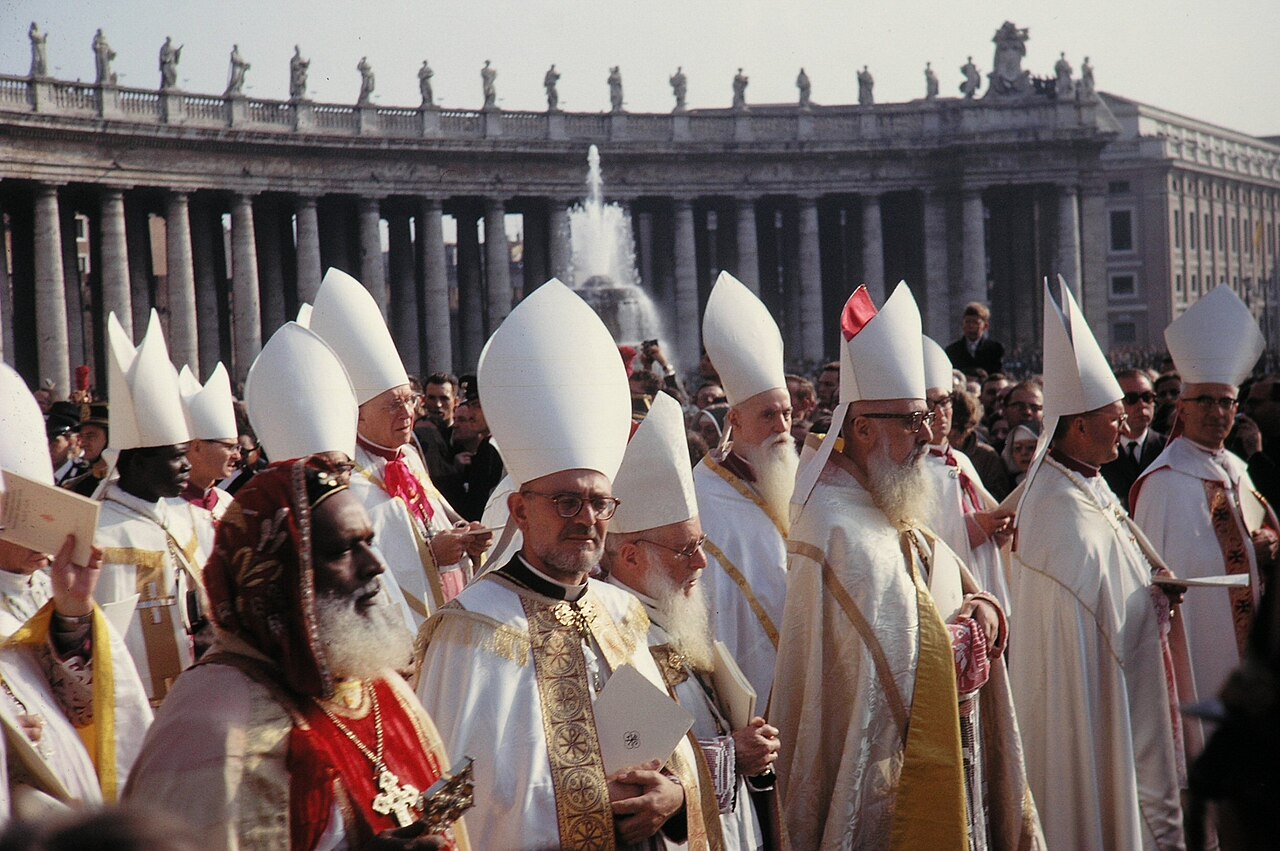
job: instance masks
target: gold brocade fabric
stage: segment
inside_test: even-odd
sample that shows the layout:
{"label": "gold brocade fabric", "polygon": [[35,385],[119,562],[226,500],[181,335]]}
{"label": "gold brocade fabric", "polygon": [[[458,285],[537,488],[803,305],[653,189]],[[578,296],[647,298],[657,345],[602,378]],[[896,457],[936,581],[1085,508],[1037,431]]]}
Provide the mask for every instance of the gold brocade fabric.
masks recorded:
{"label": "gold brocade fabric", "polygon": [[[1212,527],[1222,553],[1227,574],[1250,574],[1250,565],[1245,548],[1246,544],[1238,526],[1226,487],[1222,482],[1205,480],[1204,485],[1208,501]],[[1229,589],[1233,626],[1237,648],[1242,659],[1245,654],[1248,637],[1254,618],[1253,589],[1246,587]]]}

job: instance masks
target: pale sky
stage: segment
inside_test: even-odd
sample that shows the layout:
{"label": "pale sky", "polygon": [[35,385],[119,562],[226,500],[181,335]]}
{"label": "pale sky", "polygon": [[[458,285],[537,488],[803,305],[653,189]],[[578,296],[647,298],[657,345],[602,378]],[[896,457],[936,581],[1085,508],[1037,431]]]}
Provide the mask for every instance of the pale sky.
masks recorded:
{"label": "pale sky", "polygon": [[182,88],[219,95],[225,87],[232,44],[250,64],[245,92],[251,96],[284,99],[288,92],[288,62],[296,43],[310,61],[309,95],[317,101],[353,103],[360,87],[356,63],[365,55],[376,73],[375,103],[416,107],[418,67],[430,59],[437,102],[446,107],[477,109],[482,102],[479,69],[486,58],[497,68],[498,106],[509,109],[544,109],[543,74],[553,61],[561,73],[560,107],[572,111],[607,111],[609,67],[620,64],[627,108],[632,111],[669,111],[673,103],[668,77],[683,64],[691,107],[728,107],[733,76],[740,65],[749,77],[748,103],[795,102],[797,69],[805,66],[815,104],[856,103],[856,70],[867,64],[875,78],[877,102],[905,101],[924,95],[924,62],[934,63],[944,97],[957,94],[959,68],[970,54],[984,75],[991,67],[993,33],[1006,18],[1031,31],[1025,68],[1047,77],[1062,50],[1077,71],[1089,55],[1100,89],[1254,135],[1280,135],[1280,93],[1276,46],[1280,41],[1280,3],[1275,0],[1013,0],[837,2],[833,0],[452,0],[283,1],[279,0],[1,0],[0,74],[26,75],[31,64],[27,28],[34,19],[48,35],[48,60],[53,76],[93,81],[93,31],[101,26],[114,51],[121,85],[158,88],[157,53],[166,35],[185,46],[178,69]]}

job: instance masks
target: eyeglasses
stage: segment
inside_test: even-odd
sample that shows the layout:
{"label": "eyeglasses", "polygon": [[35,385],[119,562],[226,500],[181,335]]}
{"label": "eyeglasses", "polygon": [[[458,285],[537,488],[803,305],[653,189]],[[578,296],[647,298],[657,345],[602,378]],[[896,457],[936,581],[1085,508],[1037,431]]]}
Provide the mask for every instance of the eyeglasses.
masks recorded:
{"label": "eyeglasses", "polygon": [[204,441],[206,443],[213,444],[229,451],[237,451],[241,450],[238,440],[231,439],[227,440],[217,440],[212,439]]}
{"label": "eyeglasses", "polygon": [[1123,395],[1123,404],[1130,406],[1138,404],[1140,402],[1144,404],[1150,404],[1154,402],[1156,398],[1156,394],[1150,391],[1143,392],[1128,392]]}
{"label": "eyeglasses", "polygon": [[1124,412],[1116,414],[1105,411],[1093,411],[1085,414],[1082,416],[1097,416],[1106,417],[1108,421],[1122,429],[1127,423],[1129,419],[1128,414]]}
{"label": "eyeglasses", "polygon": [[933,426],[937,416],[931,411],[929,413],[917,411],[910,413],[866,413],[859,415],[871,419],[899,420],[904,422],[904,426],[909,433],[918,433],[923,425]]}
{"label": "eyeglasses", "polygon": [[637,542],[650,544],[672,552],[679,559],[687,562],[696,556],[707,542],[708,538],[704,533],[695,542],[681,549],[677,549],[661,543],[647,539],[637,539]]}
{"label": "eyeglasses", "polygon": [[399,397],[393,397],[385,404],[385,410],[391,414],[397,414],[406,409],[411,413],[415,412],[422,403],[424,396],[421,394],[411,394],[411,395]]}
{"label": "eyeglasses", "polygon": [[621,501],[616,498],[600,496],[587,497],[579,494],[566,493],[548,494],[523,489],[520,494],[542,497],[548,499],[555,505],[558,515],[563,518],[574,518],[580,513],[585,505],[589,505],[594,515],[597,520],[608,520],[614,515]]}
{"label": "eyeglasses", "polygon": [[931,409],[948,407],[953,404],[953,400],[950,395],[946,395],[931,399],[926,399],[927,406]]}
{"label": "eyeglasses", "polygon": [[1005,409],[1010,410],[1020,410],[1035,413],[1042,412],[1045,407],[1041,404],[1037,404],[1019,401],[1017,402],[1009,402],[1004,405]]}
{"label": "eyeglasses", "polygon": [[1203,410],[1208,410],[1212,408],[1220,408],[1226,411],[1234,410],[1239,404],[1239,399],[1231,397],[1223,397],[1217,398],[1207,395],[1201,395],[1187,399],[1184,401],[1198,406]]}

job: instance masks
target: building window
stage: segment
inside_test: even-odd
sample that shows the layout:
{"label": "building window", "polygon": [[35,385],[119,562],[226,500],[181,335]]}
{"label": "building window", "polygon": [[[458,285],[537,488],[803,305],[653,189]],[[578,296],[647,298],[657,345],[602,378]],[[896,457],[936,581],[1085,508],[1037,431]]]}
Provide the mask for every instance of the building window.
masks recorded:
{"label": "building window", "polygon": [[1131,345],[1136,343],[1136,324],[1130,321],[1128,322],[1117,322],[1113,324],[1112,339],[1113,343],[1121,345]]}
{"label": "building window", "polygon": [[1173,236],[1174,248],[1182,248],[1182,223],[1183,219],[1180,211],[1175,209],[1173,212]]}
{"label": "building window", "polygon": [[1111,296],[1119,298],[1130,298],[1136,296],[1136,283],[1134,274],[1115,274],[1110,276]]}
{"label": "building window", "polygon": [[1114,252],[1131,251],[1134,249],[1132,227],[1132,212],[1128,210],[1115,210],[1110,212],[1110,250]]}
{"label": "building window", "polygon": [[1130,185],[1129,181],[1113,181],[1108,184],[1108,190],[1109,194],[1125,194],[1130,192]]}
{"label": "building window", "polygon": [[1240,221],[1236,218],[1231,216],[1230,223],[1232,252],[1239,253],[1241,249],[1240,242]]}
{"label": "building window", "polygon": [[1180,273],[1175,275],[1175,291],[1178,295],[1182,295],[1184,292],[1184,282],[1183,275]]}
{"label": "building window", "polygon": [[1199,285],[1199,275],[1193,273],[1190,278],[1191,284],[1191,293],[1194,295],[1198,295],[1200,290]]}
{"label": "building window", "polygon": [[1224,216],[1219,214],[1217,218],[1218,234],[1218,251],[1226,251],[1226,222]]}
{"label": "building window", "polygon": [[1212,250],[1213,244],[1213,237],[1212,218],[1211,214],[1206,212],[1203,217],[1204,233],[1204,239],[1203,243],[1206,251]]}
{"label": "building window", "polygon": [[1188,213],[1188,237],[1190,249],[1197,250],[1199,241],[1199,219],[1193,211]]}

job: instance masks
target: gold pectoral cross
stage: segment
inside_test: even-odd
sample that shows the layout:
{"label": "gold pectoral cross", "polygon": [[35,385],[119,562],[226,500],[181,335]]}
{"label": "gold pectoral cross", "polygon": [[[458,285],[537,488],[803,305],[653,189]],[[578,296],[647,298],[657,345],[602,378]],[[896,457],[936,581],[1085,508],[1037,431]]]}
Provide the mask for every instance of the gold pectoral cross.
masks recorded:
{"label": "gold pectoral cross", "polygon": [[416,822],[418,818],[414,810],[422,810],[422,795],[414,786],[407,784],[401,785],[398,777],[384,766],[378,766],[378,786],[381,791],[374,798],[372,804],[373,811],[381,815],[393,815],[399,827],[406,827]]}

